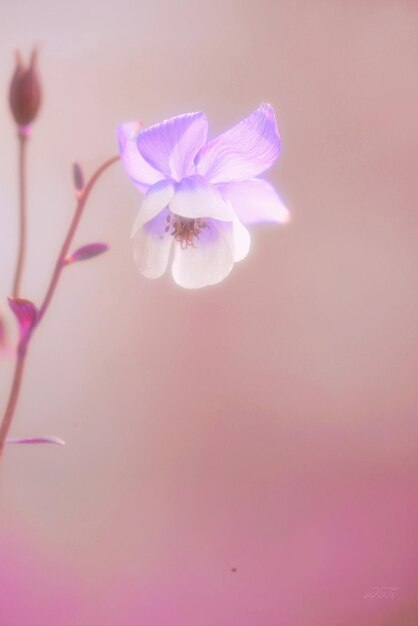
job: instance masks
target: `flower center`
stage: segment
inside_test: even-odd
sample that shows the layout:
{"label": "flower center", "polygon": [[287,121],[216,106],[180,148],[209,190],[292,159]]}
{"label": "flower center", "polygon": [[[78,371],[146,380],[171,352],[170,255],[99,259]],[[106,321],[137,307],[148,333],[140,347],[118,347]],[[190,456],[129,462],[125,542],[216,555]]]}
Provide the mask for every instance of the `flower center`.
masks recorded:
{"label": "flower center", "polygon": [[172,228],[171,233],[175,240],[179,242],[182,249],[187,249],[189,246],[196,247],[195,243],[195,239],[199,239],[200,232],[204,229],[208,228],[208,226],[202,218],[186,218],[173,214],[169,214],[167,217],[167,225],[164,231],[168,232]]}

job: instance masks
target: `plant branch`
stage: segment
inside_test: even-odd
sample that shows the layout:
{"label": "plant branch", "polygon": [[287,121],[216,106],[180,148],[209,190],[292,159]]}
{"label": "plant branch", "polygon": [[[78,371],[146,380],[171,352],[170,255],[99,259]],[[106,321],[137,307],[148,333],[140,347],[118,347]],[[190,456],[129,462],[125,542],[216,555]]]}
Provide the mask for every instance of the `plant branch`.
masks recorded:
{"label": "plant branch", "polygon": [[18,133],[19,145],[19,237],[18,252],[14,278],[13,285],[12,294],[14,298],[19,297],[22,276],[26,250],[27,228],[27,175],[26,171],[27,151],[28,134],[23,129],[19,129]]}
{"label": "plant branch", "polygon": [[54,271],[52,276],[45,296],[38,313],[37,324],[38,326],[49,306],[55,291],[62,271],[65,266],[65,260],[83,212],[86,203],[93,187],[104,172],[113,164],[119,160],[119,156],[114,156],[103,163],[95,172],[87,183],[84,189],[80,192],[78,203],[73,218],[56,263]]}
{"label": "plant branch", "polygon": [[14,375],[6,409],[0,427],[0,459],[5,444],[6,438],[10,428],[19,396],[27,351],[33,333],[40,323],[49,306],[54,294],[60,278],[62,270],[65,266],[65,260],[88,199],[93,188],[100,177],[110,166],[119,160],[119,156],[114,156],[103,163],[95,172],[87,183],[83,190],[79,191],[78,200],[74,215],[60,252],[45,296],[38,312],[36,323],[30,332],[22,336],[18,346],[16,363]]}

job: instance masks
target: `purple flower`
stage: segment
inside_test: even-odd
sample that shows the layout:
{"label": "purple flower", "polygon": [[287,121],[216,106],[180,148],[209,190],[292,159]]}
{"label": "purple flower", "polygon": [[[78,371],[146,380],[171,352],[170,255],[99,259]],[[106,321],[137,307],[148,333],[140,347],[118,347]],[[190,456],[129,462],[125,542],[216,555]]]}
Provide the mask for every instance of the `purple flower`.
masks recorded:
{"label": "purple flower", "polygon": [[132,232],[135,261],[140,271],[148,278],[157,278],[163,275],[172,257],[172,274],[177,284],[187,288],[197,288],[220,282],[229,274],[235,262],[242,260],[249,253],[250,235],[245,226],[253,223],[286,222],[290,218],[287,210],[271,185],[258,177],[274,163],[280,152],[280,140],[272,107],[263,103],[254,113],[214,139],[207,141],[208,121],[202,112],[177,116],[138,132],[140,126],[136,123],[120,125],[118,133],[122,162],[129,176],[140,191],[145,194]]}

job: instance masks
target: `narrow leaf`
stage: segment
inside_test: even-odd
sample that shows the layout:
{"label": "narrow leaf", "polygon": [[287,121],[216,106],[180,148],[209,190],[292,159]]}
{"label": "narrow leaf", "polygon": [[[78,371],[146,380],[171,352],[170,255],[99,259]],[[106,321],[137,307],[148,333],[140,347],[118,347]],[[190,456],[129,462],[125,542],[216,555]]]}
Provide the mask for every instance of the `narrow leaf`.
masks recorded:
{"label": "narrow leaf", "polygon": [[52,436],[42,436],[38,437],[13,438],[6,439],[6,444],[52,444],[64,446],[65,445],[65,441],[58,437]]}

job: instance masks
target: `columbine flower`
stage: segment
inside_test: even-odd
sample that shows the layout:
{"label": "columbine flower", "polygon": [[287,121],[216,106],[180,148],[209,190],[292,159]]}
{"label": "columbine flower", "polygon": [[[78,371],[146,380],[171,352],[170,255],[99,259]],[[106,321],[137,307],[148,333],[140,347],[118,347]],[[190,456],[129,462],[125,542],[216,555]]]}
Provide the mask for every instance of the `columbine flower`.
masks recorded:
{"label": "columbine flower", "polygon": [[186,288],[197,288],[220,282],[230,273],[234,263],[244,258],[249,252],[250,236],[244,225],[265,222],[287,222],[288,212],[271,185],[258,177],[274,163],[280,151],[280,140],[272,107],[263,103],[254,113],[218,137],[207,142],[207,118],[200,112],[175,117],[141,131],[137,123],[121,125],[118,130],[121,157],[126,171],[139,190],[145,195],[132,232],[135,260],[140,271],[148,278],[159,278],[165,271],[172,256],[172,272],[175,282]]}

